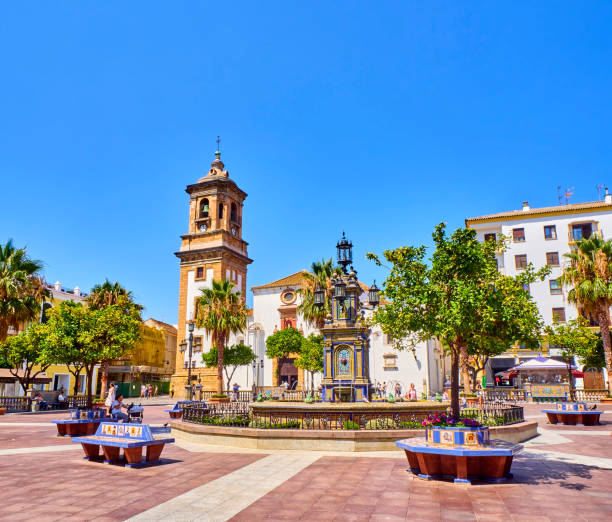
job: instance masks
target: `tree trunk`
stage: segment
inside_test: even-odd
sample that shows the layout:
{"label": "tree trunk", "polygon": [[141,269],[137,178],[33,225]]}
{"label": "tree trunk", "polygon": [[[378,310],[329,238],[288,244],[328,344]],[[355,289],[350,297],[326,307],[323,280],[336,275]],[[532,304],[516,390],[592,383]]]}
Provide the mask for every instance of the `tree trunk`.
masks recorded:
{"label": "tree trunk", "polygon": [[460,346],[460,362],[463,379],[464,393],[472,393],[470,376],[469,369],[468,354],[466,346]]}
{"label": "tree trunk", "polygon": [[606,367],[608,375],[608,390],[611,395],[612,393],[612,349],[610,337],[610,318],[607,306],[607,303],[602,303],[598,312],[598,317],[604,352]]}
{"label": "tree trunk", "polygon": [[575,401],[575,394],[571,364],[571,358],[569,355],[566,359],[566,360],[568,375],[570,401],[573,402]]}
{"label": "tree trunk", "polygon": [[108,376],[109,362],[105,360],[101,362],[101,389],[100,396],[101,398],[106,396],[108,388]]}
{"label": "tree trunk", "polygon": [[460,349],[459,349],[451,345],[451,414],[454,419],[460,419],[459,391],[459,369]]}
{"label": "tree trunk", "polygon": [[217,340],[218,359],[217,364],[218,373],[217,376],[217,394],[221,395],[224,391],[223,384],[223,359],[225,339],[220,335],[218,335]]}
{"label": "tree trunk", "polygon": [[73,373],[71,370],[72,375],[74,376],[75,380],[73,388],[73,393],[75,397],[79,394],[78,393],[79,377],[83,367],[79,367],[77,371],[76,367]]}
{"label": "tree trunk", "polygon": [[94,364],[89,365],[91,366],[86,366],[86,381],[87,401],[87,405],[88,409],[91,409],[93,404],[92,395],[92,384]]}

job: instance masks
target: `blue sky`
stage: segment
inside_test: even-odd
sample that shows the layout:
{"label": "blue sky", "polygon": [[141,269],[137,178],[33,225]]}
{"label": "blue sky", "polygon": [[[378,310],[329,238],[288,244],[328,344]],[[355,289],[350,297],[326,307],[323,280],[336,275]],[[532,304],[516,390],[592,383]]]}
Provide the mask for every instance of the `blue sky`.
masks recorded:
{"label": "blue sky", "polygon": [[355,244],[356,267],[363,282],[384,279],[384,271],[364,259],[364,253],[410,244],[430,244],[433,227],[442,220],[456,229],[465,217],[519,208],[524,199],[533,207],[557,204],[557,186],[575,187],[573,202],[597,199],[596,185],[612,183],[610,134],[612,78],[612,2],[103,2],[99,1],[3,3],[0,21],[0,56],[4,78],[0,85],[0,176],[1,186],[0,243],[10,238],[44,261],[47,279],[87,289],[107,277],[128,287],[146,307],[145,314],[174,324],[177,314],[179,265],[175,253],[187,228],[187,185],[202,176],[213,159],[216,135],[221,135],[223,158],[232,178],[249,194],[244,208],[244,237],[250,244],[249,286],[265,283],[309,266],[312,260],[330,256],[343,229]]}

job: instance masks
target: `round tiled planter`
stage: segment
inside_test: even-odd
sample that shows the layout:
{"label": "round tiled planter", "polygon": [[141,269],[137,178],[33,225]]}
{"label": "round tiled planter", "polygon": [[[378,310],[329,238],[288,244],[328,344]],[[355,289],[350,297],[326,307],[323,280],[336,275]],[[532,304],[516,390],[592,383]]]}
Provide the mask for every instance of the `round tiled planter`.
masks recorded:
{"label": "round tiled planter", "polygon": [[434,426],[426,428],[426,441],[429,443],[454,446],[461,445],[482,445],[489,443],[489,427],[485,426],[477,427],[442,427]]}

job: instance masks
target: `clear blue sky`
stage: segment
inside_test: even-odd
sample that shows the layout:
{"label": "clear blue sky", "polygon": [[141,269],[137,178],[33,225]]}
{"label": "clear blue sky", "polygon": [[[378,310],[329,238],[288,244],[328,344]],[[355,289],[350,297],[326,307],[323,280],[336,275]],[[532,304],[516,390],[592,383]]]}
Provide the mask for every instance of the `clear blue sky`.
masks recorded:
{"label": "clear blue sky", "polygon": [[249,267],[248,286],[262,284],[309,266],[312,260],[333,256],[335,243],[344,228],[355,244],[356,269],[364,283],[385,274],[363,258],[365,253],[408,244],[430,244],[432,228],[441,221],[458,228],[465,217],[518,208],[525,199],[533,206],[557,205],[556,186],[575,187],[574,202],[597,199],[595,185],[611,183],[612,2],[197,2],[3,2],[0,20],[0,113],[1,243],[10,238],[46,263],[46,279],[86,289],[107,277],[128,287],[146,307],[145,314],[174,324],[177,314],[179,262],[175,255],[188,222],[186,185],[203,176],[213,158],[216,136],[221,134],[223,158],[232,178],[247,192],[244,231],[254,263]]}

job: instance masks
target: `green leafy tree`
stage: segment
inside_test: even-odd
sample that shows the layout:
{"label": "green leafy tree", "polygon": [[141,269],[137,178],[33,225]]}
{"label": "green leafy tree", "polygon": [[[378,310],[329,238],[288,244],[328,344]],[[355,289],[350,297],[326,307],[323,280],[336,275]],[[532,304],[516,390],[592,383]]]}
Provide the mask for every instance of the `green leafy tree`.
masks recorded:
{"label": "green leafy tree", "polygon": [[[228,390],[230,387],[232,379],[237,367],[250,365],[256,358],[251,348],[241,343],[240,343],[225,349],[223,358],[224,362],[223,367],[226,378],[227,386]],[[202,359],[207,367],[215,367],[218,363],[218,351],[216,346],[212,346],[211,350],[202,354]]]}
{"label": "green leafy tree", "polygon": [[310,334],[308,337],[303,339],[299,355],[294,362],[296,367],[301,368],[310,374],[310,386],[311,392],[314,391],[314,374],[318,373],[323,371],[323,365],[324,361],[323,354],[323,335]]}
{"label": "green leafy tree", "polygon": [[15,247],[10,239],[6,244],[0,246],[0,343],[7,339],[9,328],[17,330],[21,324],[40,318],[42,301],[51,295],[39,273],[42,268],[42,262],[29,258],[25,249]]}
{"label": "green leafy tree", "polygon": [[229,281],[213,281],[212,288],[203,289],[202,294],[197,301],[195,322],[198,328],[204,328],[211,337],[212,347],[217,349],[217,394],[223,394],[223,378],[224,356],[225,347],[231,334],[242,332],[246,327],[247,310],[240,296],[240,292],[235,292],[233,283]]}
{"label": "green leafy tree", "polygon": [[[563,285],[569,287],[568,302],[576,304],[581,312],[587,316],[593,316],[597,318],[602,336],[606,366],[608,374],[612,375],[612,346],[610,334],[610,317],[609,308],[612,303],[612,240],[603,240],[599,235],[595,235],[577,242],[577,248],[565,256],[569,261],[560,279]],[[609,392],[612,393],[612,379],[609,379]]]}
{"label": "green leafy tree", "polygon": [[568,379],[570,387],[570,394],[571,400],[575,400],[575,390],[572,373],[572,365],[575,357],[584,360],[592,357],[597,347],[598,339],[597,334],[590,329],[584,318],[579,318],[563,323],[555,323],[545,328],[544,340],[548,342],[550,347],[555,347],[561,350],[562,356],[567,365]]}
{"label": "green leafy tree", "polygon": [[[595,368],[600,369],[606,366],[604,349],[603,346],[603,340],[600,332],[597,332],[597,344],[594,350],[585,357],[582,361],[585,367],[590,368]],[[612,333],[611,335],[611,342],[612,340]]]}
{"label": "green leafy tree", "polygon": [[[139,313],[143,310],[142,306],[134,301],[133,294],[125,288],[117,281],[113,283],[106,279],[103,283],[95,285],[91,290],[86,302],[91,310],[100,310],[106,307],[119,304],[127,309],[130,314],[135,311]],[[108,379],[109,360],[103,360],[101,363],[101,395],[105,397],[108,387]]]}
{"label": "green leafy tree", "polygon": [[[331,279],[334,275],[338,275],[342,270],[338,267],[334,267],[331,257],[329,260],[314,261],[311,265],[312,273],[303,271],[303,285],[297,292],[301,297],[301,301],[298,306],[298,310],[307,323],[318,328],[323,327],[325,318],[331,307]],[[314,305],[314,292],[318,286],[325,290],[325,301],[324,306],[318,307]]]}
{"label": "green leafy tree", "polygon": [[266,338],[266,354],[269,359],[278,359],[277,374],[277,379],[280,379],[280,369],[289,357],[290,354],[300,354],[304,339],[303,335],[296,328],[287,328],[276,332]]}
{"label": "green leafy tree", "polygon": [[[433,234],[435,247],[430,266],[425,262],[425,247],[404,247],[383,252],[385,259],[393,265],[383,287],[383,295],[390,300],[375,311],[373,319],[385,333],[395,340],[396,348],[402,349],[431,338],[438,338],[447,346],[451,359],[451,400],[452,416],[459,418],[459,361],[465,360],[464,381],[470,382],[466,359],[470,353],[476,355],[483,352],[498,353],[506,349],[515,340],[529,344],[538,342],[540,320],[536,306],[525,287],[537,279],[543,279],[550,270],[545,268],[535,273],[531,265],[517,277],[504,276],[497,270],[495,251],[504,248],[503,241],[479,243],[473,229],[458,228],[449,238],[446,233],[444,224],[439,224]],[[368,253],[368,258],[382,264],[376,255]]]}
{"label": "green leafy tree", "polygon": [[136,342],[140,340],[140,313],[124,296],[116,304],[97,309],[88,308],[79,303],[67,302],[52,310],[47,324],[50,350],[44,357],[45,361],[82,366],[87,377],[87,394],[88,406],[92,406],[92,395],[93,373],[95,366],[101,362],[120,358],[133,349]]}
{"label": "green leafy tree", "polygon": [[17,379],[25,394],[33,383],[35,379],[39,374],[44,373],[51,363],[44,360],[44,354],[48,346],[48,342],[47,329],[46,325],[40,325],[36,324],[21,332],[17,335],[8,337],[4,342],[0,344],[0,358],[4,359],[9,366],[10,373]]}
{"label": "green leafy tree", "polygon": [[[65,364],[74,378],[73,394],[78,396],[78,382],[81,374],[85,368],[85,364],[82,359],[82,354],[86,352],[86,347],[82,344],[83,340],[78,334],[90,327],[92,311],[83,306],[72,301],[64,301],[57,306],[47,311],[47,329],[49,342],[43,358],[47,361],[58,364]],[[91,382],[87,382],[88,387],[91,387]]]}

